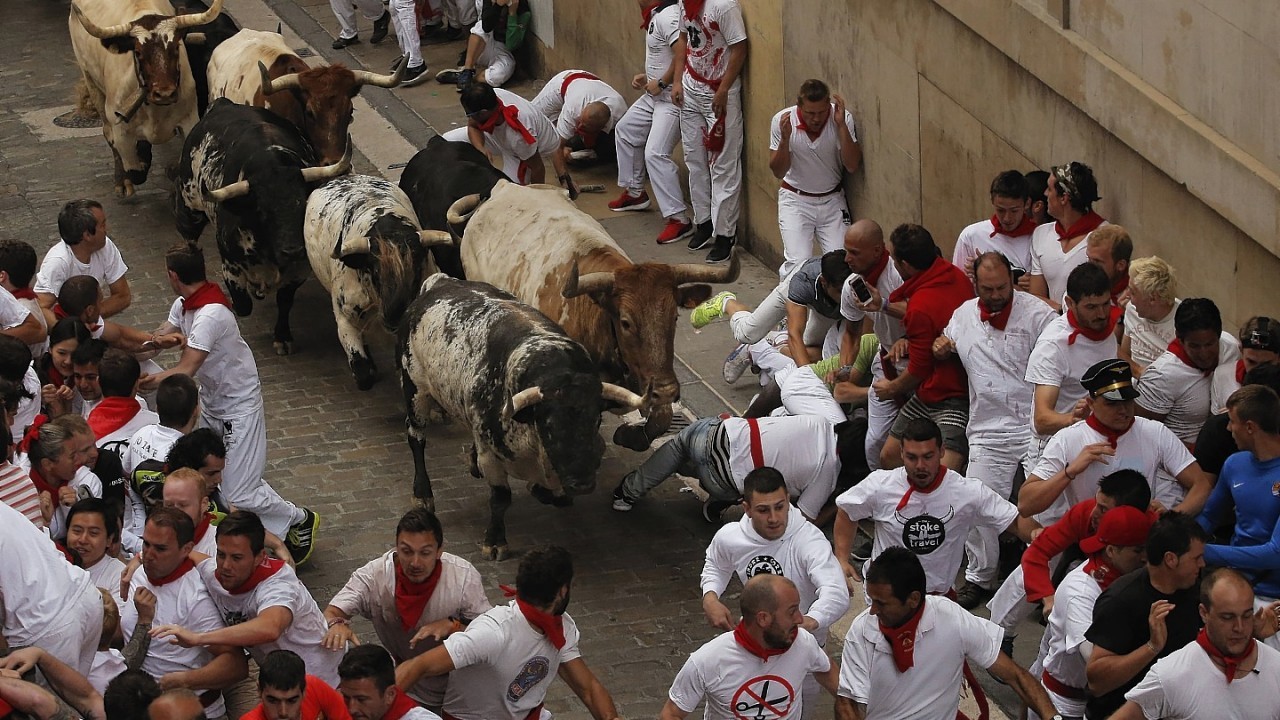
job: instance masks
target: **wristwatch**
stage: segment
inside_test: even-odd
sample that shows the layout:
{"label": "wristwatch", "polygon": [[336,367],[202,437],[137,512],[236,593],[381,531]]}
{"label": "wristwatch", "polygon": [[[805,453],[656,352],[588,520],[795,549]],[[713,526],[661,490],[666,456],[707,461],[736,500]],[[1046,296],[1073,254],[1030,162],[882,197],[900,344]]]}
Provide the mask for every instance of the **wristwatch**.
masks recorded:
{"label": "wristwatch", "polygon": [[672,86],[668,83],[666,83],[660,79],[657,81],[657,85],[661,90],[665,90],[670,88]]}

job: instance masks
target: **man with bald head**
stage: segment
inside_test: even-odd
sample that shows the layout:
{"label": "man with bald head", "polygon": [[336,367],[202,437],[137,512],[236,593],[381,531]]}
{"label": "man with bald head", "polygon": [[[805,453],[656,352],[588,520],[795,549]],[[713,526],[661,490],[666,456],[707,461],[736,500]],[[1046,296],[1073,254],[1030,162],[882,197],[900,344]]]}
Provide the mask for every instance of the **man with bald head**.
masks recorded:
{"label": "man with bald head", "polygon": [[148,720],[202,720],[205,716],[199,697],[192,691],[184,688],[180,688],[167,691],[151,702],[147,709]]}
{"label": "man with bald head", "polygon": [[784,577],[763,572],[747,581],[740,598],[742,618],[733,631],[725,633],[705,644],[691,655],[675,678],[668,699],[659,716],[660,720],[682,720],[706,701],[706,717],[763,717],[796,718],[816,716],[815,708],[805,704],[800,689],[811,673],[829,693],[835,694],[839,672],[811,634],[803,628],[799,594],[794,582]]}
{"label": "man with bald head", "polygon": [[534,107],[545,115],[554,125],[561,142],[561,151],[566,158],[579,151],[591,151],[599,161],[614,162],[616,150],[613,129],[627,110],[627,104],[618,92],[593,74],[582,70],[570,69],[553,76],[531,102]]}

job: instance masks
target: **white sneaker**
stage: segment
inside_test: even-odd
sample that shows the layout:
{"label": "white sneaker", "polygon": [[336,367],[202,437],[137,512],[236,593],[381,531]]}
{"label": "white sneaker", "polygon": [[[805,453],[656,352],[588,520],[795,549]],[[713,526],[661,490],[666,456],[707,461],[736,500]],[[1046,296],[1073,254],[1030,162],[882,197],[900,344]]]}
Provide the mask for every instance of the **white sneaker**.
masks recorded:
{"label": "white sneaker", "polygon": [[733,384],[739,379],[752,364],[752,360],[748,345],[740,344],[726,357],[722,371],[722,376],[726,383]]}

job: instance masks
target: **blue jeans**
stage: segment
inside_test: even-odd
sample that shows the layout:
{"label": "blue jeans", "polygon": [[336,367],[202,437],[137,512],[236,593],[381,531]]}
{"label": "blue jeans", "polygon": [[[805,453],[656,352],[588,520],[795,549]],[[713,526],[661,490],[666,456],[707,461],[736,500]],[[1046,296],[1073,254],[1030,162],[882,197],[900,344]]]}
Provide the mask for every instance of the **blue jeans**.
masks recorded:
{"label": "blue jeans", "polygon": [[630,500],[639,499],[677,472],[698,478],[700,485],[713,499],[731,502],[737,501],[741,493],[731,477],[725,477],[712,461],[713,444],[720,430],[721,420],[715,417],[700,419],[692,423],[653,453],[639,468],[625,476],[622,483],[623,494]]}

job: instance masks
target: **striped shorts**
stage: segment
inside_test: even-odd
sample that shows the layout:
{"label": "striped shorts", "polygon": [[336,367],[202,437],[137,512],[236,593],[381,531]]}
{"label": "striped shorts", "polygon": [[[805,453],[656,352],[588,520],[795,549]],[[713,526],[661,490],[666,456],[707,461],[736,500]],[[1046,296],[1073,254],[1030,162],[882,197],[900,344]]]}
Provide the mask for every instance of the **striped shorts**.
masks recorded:
{"label": "striped shorts", "polygon": [[934,404],[926,404],[914,394],[900,410],[889,433],[895,438],[901,440],[907,423],[911,420],[919,418],[929,419],[936,423],[941,430],[944,448],[954,451],[964,456],[968,454],[966,431],[969,413],[967,397],[950,398]]}

